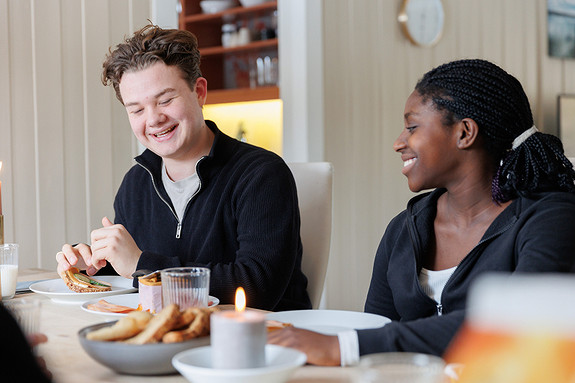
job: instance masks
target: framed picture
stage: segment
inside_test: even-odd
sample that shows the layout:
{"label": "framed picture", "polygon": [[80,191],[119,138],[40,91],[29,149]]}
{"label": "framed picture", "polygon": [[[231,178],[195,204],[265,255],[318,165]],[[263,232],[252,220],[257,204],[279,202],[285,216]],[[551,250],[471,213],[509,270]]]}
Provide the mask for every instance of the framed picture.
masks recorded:
{"label": "framed picture", "polygon": [[575,157],[575,94],[561,94],[558,98],[559,133],[559,136],[564,146],[564,151],[567,157]]}
{"label": "framed picture", "polygon": [[548,20],[547,24],[548,28],[548,52],[549,56],[563,58],[575,58],[575,0],[547,0]]}

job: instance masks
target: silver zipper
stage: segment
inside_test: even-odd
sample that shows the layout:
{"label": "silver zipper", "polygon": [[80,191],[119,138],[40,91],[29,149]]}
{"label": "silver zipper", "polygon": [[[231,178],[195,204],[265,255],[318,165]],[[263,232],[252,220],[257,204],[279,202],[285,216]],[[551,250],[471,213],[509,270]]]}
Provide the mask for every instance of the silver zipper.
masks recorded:
{"label": "silver zipper", "polygon": [[443,312],[443,308],[441,303],[440,303],[436,305],[437,311],[438,316],[442,316]]}

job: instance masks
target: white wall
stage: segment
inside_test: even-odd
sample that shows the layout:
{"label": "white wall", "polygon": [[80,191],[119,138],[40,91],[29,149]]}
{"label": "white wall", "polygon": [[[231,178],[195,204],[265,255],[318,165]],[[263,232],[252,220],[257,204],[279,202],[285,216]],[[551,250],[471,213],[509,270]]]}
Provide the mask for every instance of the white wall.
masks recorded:
{"label": "white wall", "polygon": [[419,48],[412,45],[403,36],[396,20],[401,1],[377,0],[323,0],[323,34],[324,38],[323,57],[323,83],[325,130],[324,143],[325,159],[334,163],[335,196],[333,247],[327,279],[327,307],[362,310],[371,275],[373,258],[380,239],[390,219],[405,207],[407,201],[413,194],[409,192],[405,178],[400,172],[401,162],[398,154],[393,152],[392,144],[403,128],[403,110],[405,101],[418,79],[431,68],[452,59],[478,57],[494,61],[516,76],[523,84],[530,99],[537,124],[544,132],[557,132],[556,99],[560,92],[575,92],[575,60],[561,60],[547,57],[546,24],[546,0],[443,0],[446,13],[446,23],[443,38],[433,48]]}
{"label": "white wall", "polygon": [[123,109],[116,99],[111,88],[100,83],[101,64],[109,46],[115,44],[137,27],[144,25],[149,17],[149,1],[138,0],[0,0],[0,118],[0,158],[3,162],[1,177],[6,241],[20,243],[20,267],[38,267],[56,269],[55,254],[65,242],[88,241],[90,230],[100,225],[102,215],[113,217],[113,196],[131,162],[136,146]]}

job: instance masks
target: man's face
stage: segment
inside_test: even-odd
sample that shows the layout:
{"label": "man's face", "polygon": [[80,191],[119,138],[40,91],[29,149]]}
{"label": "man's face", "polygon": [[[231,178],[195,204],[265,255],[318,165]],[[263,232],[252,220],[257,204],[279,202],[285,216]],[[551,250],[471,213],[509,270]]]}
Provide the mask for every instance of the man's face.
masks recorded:
{"label": "man's face", "polygon": [[202,106],[205,101],[207,85],[205,79],[199,78],[192,90],[182,76],[180,69],[174,66],[167,66],[162,62],[158,62],[145,69],[126,73],[122,77],[120,83],[120,90],[133,132],[140,143],[164,159],[183,161],[193,158],[198,150],[198,136],[204,124]]}

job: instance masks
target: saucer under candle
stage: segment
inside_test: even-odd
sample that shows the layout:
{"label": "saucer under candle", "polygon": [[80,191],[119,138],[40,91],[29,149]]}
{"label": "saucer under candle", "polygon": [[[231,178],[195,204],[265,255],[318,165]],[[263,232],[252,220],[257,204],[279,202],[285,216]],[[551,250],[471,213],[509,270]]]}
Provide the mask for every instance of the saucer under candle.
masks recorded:
{"label": "saucer under candle", "polygon": [[211,351],[212,367],[218,369],[233,369],[256,368],[265,366],[265,347],[267,339],[267,333],[265,323],[265,315],[259,312],[247,310],[247,311],[224,310],[220,312],[216,312],[211,315],[210,331],[211,333]]}

